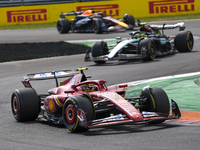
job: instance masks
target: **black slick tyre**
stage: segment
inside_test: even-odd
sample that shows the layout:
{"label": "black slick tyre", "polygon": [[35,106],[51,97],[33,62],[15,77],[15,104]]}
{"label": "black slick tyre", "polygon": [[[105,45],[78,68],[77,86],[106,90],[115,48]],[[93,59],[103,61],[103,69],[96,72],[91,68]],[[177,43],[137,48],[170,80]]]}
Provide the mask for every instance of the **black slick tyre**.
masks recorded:
{"label": "black slick tyre", "polygon": [[129,25],[135,26],[135,20],[133,16],[131,15],[125,15],[124,18],[124,22]]}
{"label": "black slick tyre", "polygon": [[138,51],[140,55],[143,51],[146,51],[146,57],[143,58],[144,61],[151,61],[155,59],[156,55],[156,46],[154,40],[150,39],[144,39],[143,41],[142,39],[139,43],[139,49]]}
{"label": "black slick tyre", "polygon": [[[145,111],[150,112],[154,112],[161,113],[167,117],[169,114],[170,109],[170,105],[168,97],[166,93],[163,89],[154,87],[153,88],[149,88],[149,93],[147,94],[148,93],[143,93],[141,94],[145,97],[147,97],[147,99],[146,103],[148,107],[142,108],[141,107],[140,112]],[[166,120],[159,120],[150,122],[151,123],[161,123],[165,121]]]}
{"label": "black slick tyre", "polygon": [[26,88],[22,89],[17,89],[12,93],[11,100],[11,107],[14,118],[19,122],[26,121],[31,121],[35,120],[38,116],[40,111],[40,102],[38,96],[36,92],[33,88]]}
{"label": "black slick tyre", "polygon": [[57,29],[60,34],[67,33],[68,33],[71,28],[71,24],[68,19],[64,18],[62,18],[58,20],[57,23]]}
{"label": "black slick tyre", "polygon": [[[106,42],[102,41],[98,41],[94,43],[92,47],[92,52],[91,50],[92,54],[92,57],[96,57],[108,54],[108,47]],[[106,62],[107,61],[102,61],[104,60],[100,61],[93,61],[98,64],[102,64]]]}
{"label": "black slick tyre", "polygon": [[100,34],[103,33],[102,28],[103,20],[100,18],[96,18],[98,19],[94,20],[92,25],[93,29],[96,34]]}
{"label": "black slick tyre", "polygon": [[[62,113],[64,125],[66,126],[69,131],[74,132],[81,132],[86,131],[88,130],[88,126],[86,124],[89,121],[94,120],[95,112],[92,101],[87,97],[85,96],[74,96],[67,99],[64,104]],[[82,110],[85,116],[86,120],[85,119],[85,124],[83,123],[81,123],[80,119],[83,114],[79,114],[79,111]],[[84,120],[83,117],[82,119]]]}
{"label": "black slick tyre", "polygon": [[175,41],[174,41],[176,49],[180,52],[188,52],[192,51],[194,45],[194,41],[192,32],[190,31],[182,31],[178,33],[175,38]]}

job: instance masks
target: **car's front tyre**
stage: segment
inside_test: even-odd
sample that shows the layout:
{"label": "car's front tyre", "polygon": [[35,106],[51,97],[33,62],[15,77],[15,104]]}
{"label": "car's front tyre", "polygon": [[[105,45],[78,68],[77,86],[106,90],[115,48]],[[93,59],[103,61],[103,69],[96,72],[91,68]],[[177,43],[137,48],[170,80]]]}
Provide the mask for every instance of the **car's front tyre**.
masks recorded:
{"label": "car's front tyre", "polygon": [[[163,89],[154,87],[152,88],[148,87],[150,88],[144,88],[142,91],[141,95],[144,100],[146,100],[139,104],[144,106],[140,108],[140,112],[145,111],[150,112],[154,112],[161,113],[167,117],[168,117],[170,109],[170,106],[169,99],[166,93]],[[154,120],[149,123],[161,123],[165,121],[166,120]]]}
{"label": "car's front tyre", "polygon": [[64,18],[62,18],[58,20],[57,23],[57,29],[60,34],[67,33],[69,32],[71,28],[71,24],[68,19]]}
{"label": "car's front tyre", "polygon": [[92,102],[88,97],[84,96],[72,96],[74,97],[69,97],[65,102],[64,104],[62,113],[64,125],[66,126],[69,131],[74,132],[81,132],[86,131],[88,130],[87,123],[88,121],[93,120],[94,120],[94,112],[95,114],[94,108]]}
{"label": "car's front tyre", "polygon": [[141,51],[145,51],[146,53],[146,57],[143,58],[144,61],[151,61],[155,59],[156,55],[156,45],[154,41],[155,40],[149,39],[144,39],[140,41],[139,44],[139,54],[140,54],[144,53]]}
{"label": "car's front tyre", "polygon": [[[98,41],[94,43],[92,47],[92,52],[91,50],[92,54],[92,57],[96,57],[108,54],[108,47],[106,42],[102,41]],[[98,64],[103,64],[107,62],[103,60],[99,60],[97,61],[93,61]]]}
{"label": "car's front tyre", "polygon": [[130,25],[135,26],[135,20],[133,16],[131,15],[124,15],[124,18],[123,19],[126,24]]}

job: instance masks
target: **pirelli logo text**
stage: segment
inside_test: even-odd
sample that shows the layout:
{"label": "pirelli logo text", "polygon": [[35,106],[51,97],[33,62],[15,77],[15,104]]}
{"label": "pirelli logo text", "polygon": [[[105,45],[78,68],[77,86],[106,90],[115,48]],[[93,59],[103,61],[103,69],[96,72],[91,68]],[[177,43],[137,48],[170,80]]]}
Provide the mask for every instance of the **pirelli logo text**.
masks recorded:
{"label": "pirelli logo text", "polygon": [[45,9],[33,9],[31,10],[23,10],[11,11],[7,11],[7,22],[10,23],[14,23],[12,22],[16,23],[31,22],[37,22],[46,21],[47,19],[47,10]]}
{"label": "pirelli logo text", "polygon": [[185,12],[194,11],[195,9],[194,1],[196,0],[163,0],[159,1],[150,1],[149,4],[149,12],[150,14],[167,13]]}
{"label": "pirelli logo text", "polygon": [[94,5],[90,6],[92,5],[88,6],[77,6],[77,11],[81,11],[80,10],[84,11],[89,9],[94,8],[94,9],[96,12],[100,12],[104,13],[105,16],[113,15],[114,16],[119,16],[119,5],[117,4],[111,4],[107,5]]}

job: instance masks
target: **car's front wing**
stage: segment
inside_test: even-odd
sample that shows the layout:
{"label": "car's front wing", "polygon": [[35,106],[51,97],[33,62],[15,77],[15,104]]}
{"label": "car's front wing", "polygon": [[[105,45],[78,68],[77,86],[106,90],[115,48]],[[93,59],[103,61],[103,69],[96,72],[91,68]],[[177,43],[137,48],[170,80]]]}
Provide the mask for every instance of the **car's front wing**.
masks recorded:
{"label": "car's front wing", "polygon": [[108,58],[108,55],[104,55],[96,57],[92,57],[92,55],[89,49],[86,53],[84,61],[86,62],[93,61],[105,61],[120,60],[125,60],[138,59],[142,59],[146,57],[146,52],[145,52],[141,54],[121,54],[119,53],[118,55],[111,58]]}
{"label": "car's front wing", "polygon": [[154,122],[162,122],[166,120],[177,119],[178,119],[182,116],[181,115],[179,108],[177,104],[174,100],[171,100],[172,104],[172,115],[166,116],[165,114],[152,112],[143,112],[143,118],[144,119],[135,121],[130,119],[125,115],[120,114],[109,117],[103,118],[104,119],[93,120],[87,123],[88,128],[93,128],[109,126],[114,125],[132,124],[142,124]]}

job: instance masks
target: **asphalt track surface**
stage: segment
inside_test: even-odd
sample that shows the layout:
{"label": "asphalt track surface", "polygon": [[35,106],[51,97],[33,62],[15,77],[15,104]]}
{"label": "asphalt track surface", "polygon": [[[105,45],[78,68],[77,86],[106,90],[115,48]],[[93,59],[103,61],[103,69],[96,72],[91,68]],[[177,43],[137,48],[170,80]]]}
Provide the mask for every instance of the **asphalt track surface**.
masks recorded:
{"label": "asphalt track surface", "polygon": [[[20,150],[24,149],[39,150],[80,150],[92,149],[100,150],[105,149],[116,150],[120,149],[134,150],[132,149],[149,150],[166,150],[170,149],[175,150],[179,149],[184,150],[195,150],[199,149],[200,127],[198,124],[189,124],[185,125],[180,123],[165,123],[158,125],[125,125],[112,127],[91,129],[87,132],[81,133],[71,133],[62,125],[56,125],[42,121],[37,121],[22,123],[16,122],[13,117],[11,112],[10,99],[12,91],[17,88],[23,88],[21,82],[25,74],[46,71],[66,69],[73,69],[79,67],[87,67],[90,69],[84,72],[88,75],[92,75],[93,79],[103,79],[107,80],[107,85],[110,85],[164,76],[174,75],[199,71],[200,57],[200,20],[194,20],[192,21],[185,21],[186,29],[192,31],[195,37],[195,45],[193,51],[189,53],[177,53],[177,54],[164,57],[160,57],[151,62],[144,62],[139,60],[135,61],[118,61],[108,62],[103,65],[96,65],[92,62],[85,63],[83,60],[84,55],[78,55],[22,61],[0,63],[0,77],[1,89],[0,112],[0,149],[5,150]],[[128,37],[128,32],[124,33],[113,33],[97,35],[93,34],[71,34],[62,35],[58,34],[55,28],[49,29],[26,30],[4,31],[0,31],[0,41],[3,43],[8,42],[12,43],[17,42],[33,42],[69,40],[82,40],[90,38],[98,39],[113,38],[117,36]],[[39,92],[46,93],[48,89],[55,86],[55,82],[51,80],[49,81],[34,82],[33,85],[37,90]],[[177,30],[175,29],[170,31],[166,31],[166,34],[175,35]]]}

